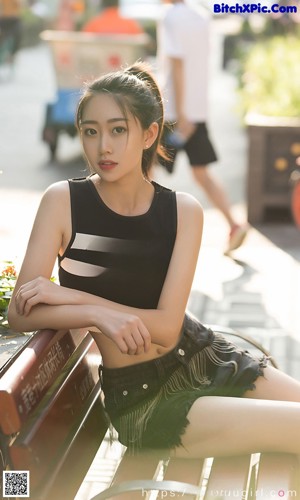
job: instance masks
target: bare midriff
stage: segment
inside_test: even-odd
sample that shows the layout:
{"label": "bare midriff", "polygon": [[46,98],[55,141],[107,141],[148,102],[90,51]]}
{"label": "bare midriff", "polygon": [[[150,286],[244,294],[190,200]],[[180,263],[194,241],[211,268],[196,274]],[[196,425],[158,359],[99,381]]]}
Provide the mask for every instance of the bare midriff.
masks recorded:
{"label": "bare midriff", "polygon": [[132,365],[152,360],[162,356],[171,350],[175,346],[177,342],[173,346],[169,347],[164,347],[158,344],[152,343],[148,352],[134,355],[125,354],[121,353],[119,349],[113,341],[103,335],[102,333],[90,331],[101,353],[102,358],[104,366],[108,368],[118,368]]}

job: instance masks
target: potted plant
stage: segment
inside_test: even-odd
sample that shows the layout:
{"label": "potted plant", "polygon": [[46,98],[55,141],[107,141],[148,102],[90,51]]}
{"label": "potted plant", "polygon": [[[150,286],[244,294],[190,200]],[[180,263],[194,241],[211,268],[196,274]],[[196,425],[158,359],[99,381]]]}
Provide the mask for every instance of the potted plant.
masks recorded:
{"label": "potted plant", "polygon": [[297,167],[296,160],[300,154],[300,67],[298,63],[300,48],[300,37],[293,33],[282,36],[277,36],[255,43],[242,59],[239,80],[239,87],[240,101],[249,139],[248,170],[248,218],[250,223],[262,222],[268,209],[290,209],[290,191],[291,187],[290,178]]}

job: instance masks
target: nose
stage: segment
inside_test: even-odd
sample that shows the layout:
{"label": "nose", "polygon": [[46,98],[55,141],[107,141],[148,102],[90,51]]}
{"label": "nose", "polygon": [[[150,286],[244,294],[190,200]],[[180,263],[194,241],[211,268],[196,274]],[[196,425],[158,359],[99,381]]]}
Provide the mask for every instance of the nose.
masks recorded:
{"label": "nose", "polygon": [[103,155],[104,154],[108,153],[112,153],[112,142],[110,137],[109,134],[103,133],[99,136],[99,144],[98,146],[99,150],[99,154]]}

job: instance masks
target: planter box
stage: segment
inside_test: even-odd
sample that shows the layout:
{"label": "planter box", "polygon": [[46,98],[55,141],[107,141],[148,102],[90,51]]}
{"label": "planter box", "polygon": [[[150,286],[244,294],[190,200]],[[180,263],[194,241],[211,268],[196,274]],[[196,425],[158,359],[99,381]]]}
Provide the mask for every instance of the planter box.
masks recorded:
{"label": "planter box", "polygon": [[267,210],[278,209],[290,209],[290,195],[291,187],[290,178],[293,171],[296,170],[296,159],[300,154],[300,119],[292,118],[284,118],[268,117],[260,115],[247,115],[246,122],[248,134],[248,167],[247,190],[248,218],[249,223],[254,224],[262,222],[265,220]]}

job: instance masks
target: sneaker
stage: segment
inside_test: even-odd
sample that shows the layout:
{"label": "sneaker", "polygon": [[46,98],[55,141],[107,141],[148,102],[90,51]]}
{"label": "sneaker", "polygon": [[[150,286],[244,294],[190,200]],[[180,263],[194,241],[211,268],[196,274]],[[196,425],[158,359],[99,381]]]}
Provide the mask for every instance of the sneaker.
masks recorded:
{"label": "sneaker", "polygon": [[234,250],[240,247],[244,241],[245,238],[248,232],[249,228],[247,225],[239,226],[241,225],[237,225],[230,231],[228,245],[225,254],[229,253]]}

